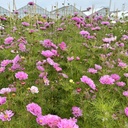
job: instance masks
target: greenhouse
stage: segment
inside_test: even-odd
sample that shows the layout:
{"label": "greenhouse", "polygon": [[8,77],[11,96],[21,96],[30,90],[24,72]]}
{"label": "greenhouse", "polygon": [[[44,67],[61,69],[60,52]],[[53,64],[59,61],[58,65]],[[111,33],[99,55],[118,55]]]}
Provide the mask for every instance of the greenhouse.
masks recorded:
{"label": "greenhouse", "polygon": [[96,13],[97,15],[101,16],[105,17],[104,16],[108,15],[109,11],[109,8],[103,7],[99,8],[93,8],[95,9],[90,8],[89,10],[84,10],[83,13],[88,16],[92,16],[91,15]]}
{"label": "greenhouse", "polygon": [[56,9],[52,11],[51,10],[52,18],[54,18],[58,15],[59,18],[63,16],[74,15],[74,13],[78,13],[79,16],[81,16],[85,17],[85,15],[82,11],[78,9],[74,6],[72,5],[68,5],[70,6],[64,6],[60,8]]}
{"label": "greenhouse", "polygon": [[[29,14],[31,15],[35,15],[36,14],[49,16],[50,14],[50,12],[36,4],[32,5],[34,6],[31,5],[27,5],[17,10],[17,12],[20,18],[21,16],[21,18]],[[15,11],[14,12],[15,14]]]}
{"label": "greenhouse", "polygon": [[0,6],[0,16],[4,16],[2,15],[6,16],[9,16],[10,15],[10,11]]}

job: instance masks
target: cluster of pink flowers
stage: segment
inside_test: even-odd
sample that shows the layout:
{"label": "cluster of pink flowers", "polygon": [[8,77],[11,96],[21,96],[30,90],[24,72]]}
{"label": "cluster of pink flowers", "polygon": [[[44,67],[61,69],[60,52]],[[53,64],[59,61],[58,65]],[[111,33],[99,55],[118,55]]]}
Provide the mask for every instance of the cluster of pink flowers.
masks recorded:
{"label": "cluster of pink flowers", "polygon": [[111,76],[107,75],[105,75],[101,77],[99,81],[100,81],[101,84],[105,84],[110,85],[114,84],[115,80],[115,78],[114,80]]}
{"label": "cluster of pink flowers", "polygon": [[[26,106],[28,112],[30,112],[32,114],[37,117],[36,120],[37,123],[42,126],[47,126],[51,128],[78,128],[80,127],[76,124],[77,120],[78,119],[73,118],[67,119],[61,119],[59,116],[55,115],[47,114],[49,115],[42,115],[42,111],[40,106],[38,104],[34,103],[31,103]],[[81,113],[82,111],[77,110],[79,109],[74,108],[73,111],[75,112],[73,112],[77,117],[82,115]]]}
{"label": "cluster of pink flowers", "polygon": [[22,71],[18,71],[20,72],[15,73],[15,77],[20,80],[24,80],[28,79],[28,74]]}
{"label": "cluster of pink flowers", "polygon": [[17,55],[13,58],[15,59],[10,60],[6,59],[8,60],[3,60],[0,65],[1,66],[0,69],[0,73],[4,72],[7,65],[8,66],[10,64],[12,64],[11,68],[9,69],[14,70],[18,69],[22,70],[22,69],[19,63],[17,63],[21,61],[21,59],[19,55]]}
{"label": "cluster of pink flowers", "polygon": [[81,82],[82,82],[88,85],[94,90],[96,90],[96,86],[91,78],[90,78],[86,76],[82,76],[82,78],[80,78]]}
{"label": "cluster of pink flowers", "polygon": [[48,127],[53,128],[57,126],[58,122],[62,121],[61,120],[61,118],[59,116],[55,115],[47,114],[49,115],[42,116],[42,115],[37,117],[37,120],[36,118],[37,123],[41,125],[42,126],[50,126]]}

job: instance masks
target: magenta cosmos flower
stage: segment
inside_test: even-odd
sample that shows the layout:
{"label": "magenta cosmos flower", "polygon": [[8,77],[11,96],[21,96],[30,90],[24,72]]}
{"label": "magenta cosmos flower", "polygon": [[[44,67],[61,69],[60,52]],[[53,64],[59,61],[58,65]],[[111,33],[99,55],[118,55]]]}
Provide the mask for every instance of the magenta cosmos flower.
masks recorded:
{"label": "magenta cosmos flower", "polygon": [[102,21],[101,24],[104,25],[109,25],[111,24],[107,21]]}
{"label": "magenta cosmos flower", "polygon": [[97,70],[101,70],[103,68],[99,65],[95,64],[95,69]]}
{"label": "magenta cosmos flower", "polygon": [[66,50],[67,47],[65,42],[61,42],[59,45],[59,46],[62,51]]}
{"label": "magenta cosmos flower", "polygon": [[22,71],[18,71],[20,72],[15,73],[15,77],[20,80],[24,80],[28,79],[28,74]]}
{"label": "magenta cosmos flower", "polygon": [[59,121],[60,123],[61,119],[59,116],[55,115],[47,114],[49,115],[42,116],[42,115],[37,117],[36,122],[37,120],[37,123],[43,126],[45,126],[45,125],[50,127],[51,128],[56,128]]}
{"label": "magenta cosmos flower", "polygon": [[1,97],[0,95],[0,106],[6,103],[6,97]]}
{"label": "magenta cosmos flower", "polygon": [[128,91],[124,91],[123,94],[124,96],[128,97]]}
{"label": "magenta cosmos flower", "polygon": [[12,63],[12,60],[10,60],[6,59],[8,60],[3,60],[0,65],[2,66],[0,67],[6,67],[8,64]]}
{"label": "magenta cosmos flower", "polygon": [[96,90],[96,86],[91,78],[90,78],[86,76],[81,76],[83,77],[79,79],[81,79],[81,83],[82,82],[89,85],[93,90]]}
{"label": "magenta cosmos flower", "polygon": [[47,51],[42,51],[42,53],[41,54],[46,57],[48,58],[49,56],[49,58],[55,55],[54,54],[54,53],[49,50],[45,50]]}
{"label": "magenta cosmos flower", "polygon": [[42,111],[40,106],[38,104],[31,102],[33,103],[28,104],[26,107],[28,112],[29,112],[35,116],[39,116],[42,115]]}
{"label": "magenta cosmos flower", "polygon": [[11,89],[9,88],[3,88],[0,90],[0,94],[7,94],[11,92]]}
{"label": "magenta cosmos flower", "polygon": [[29,26],[30,24],[26,22],[22,22],[22,25],[25,26]]}
{"label": "magenta cosmos flower", "polygon": [[6,110],[6,111],[0,113],[0,119],[3,121],[10,121],[12,116],[15,114],[10,110]]}
{"label": "magenta cosmos flower", "polygon": [[33,6],[34,4],[34,2],[29,2],[28,5]]}
{"label": "magenta cosmos flower", "polygon": [[97,72],[97,70],[93,68],[89,68],[88,71],[88,72],[92,74],[96,74]]}
{"label": "magenta cosmos flower", "polygon": [[79,117],[82,116],[82,110],[78,107],[74,106],[73,108],[72,106],[72,113],[75,117]]}
{"label": "magenta cosmos flower", "polygon": [[111,74],[111,76],[115,81],[120,80],[120,76],[117,74]]}
{"label": "magenta cosmos flower", "polygon": [[91,34],[87,31],[82,30],[81,32],[80,30],[80,35],[85,36],[89,36]]}
{"label": "magenta cosmos flower", "polygon": [[79,127],[76,123],[77,120],[73,119],[60,119],[62,120],[58,123],[57,127],[58,125],[58,128],[79,128]]}
{"label": "magenta cosmos flower", "polygon": [[126,107],[124,111],[126,116],[128,117],[128,107]]}
{"label": "magenta cosmos flower", "polygon": [[109,75],[105,75],[101,77],[99,81],[100,81],[101,84],[105,84],[110,85],[114,84],[115,80],[110,76]]}
{"label": "magenta cosmos flower", "polygon": [[14,38],[13,37],[9,37],[4,40],[4,44],[11,44],[13,42]]}

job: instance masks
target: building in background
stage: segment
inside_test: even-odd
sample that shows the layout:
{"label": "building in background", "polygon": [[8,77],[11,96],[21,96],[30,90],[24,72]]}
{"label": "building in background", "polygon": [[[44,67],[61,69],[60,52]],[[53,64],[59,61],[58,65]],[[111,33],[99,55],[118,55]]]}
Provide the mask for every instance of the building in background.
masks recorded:
{"label": "building in background", "polygon": [[[38,14],[42,16],[44,15],[49,17],[50,16],[50,12],[36,4],[32,5],[27,5],[17,10],[18,16],[21,18],[29,14],[33,16],[33,15]],[[14,12],[15,14],[15,11]]]}
{"label": "building in background", "polygon": [[117,19],[128,19],[128,11],[124,10],[126,11],[122,11],[116,10],[118,11],[112,11],[110,17],[112,20]]}
{"label": "building in background", "polygon": [[51,18],[55,19],[56,17],[61,18],[63,16],[71,16],[75,14],[73,13],[77,13],[80,17],[81,16],[85,17],[86,16],[82,11],[78,9],[74,6],[72,5],[67,5],[69,6],[64,6],[60,8],[58,8],[50,12],[51,14]]}
{"label": "building in background", "polygon": [[8,10],[0,6],[0,16],[9,16],[11,12]]}
{"label": "building in background", "polygon": [[95,14],[99,16],[104,16],[102,17],[108,16],[109,10],[110,9],[106,7],[103,7],[99,8],[89,8],[85,10],[82,11],[85,15],[90,16]]}

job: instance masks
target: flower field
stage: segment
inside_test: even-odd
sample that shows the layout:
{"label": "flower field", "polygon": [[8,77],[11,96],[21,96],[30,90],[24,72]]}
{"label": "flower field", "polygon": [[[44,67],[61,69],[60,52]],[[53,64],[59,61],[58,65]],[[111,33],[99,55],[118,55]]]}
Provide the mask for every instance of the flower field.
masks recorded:
{"label": "flower field", "polygon": [[21,19],[16,17],[0,17],[0,128],[128,128],[128,21],[118,20],[112,21],[106,17],[96,16],[83,18],[79,16],[75,12],[74,16],[66,17],[62,17],[61,19],[53,20],[47,17],[33,16],[27,16]]}

